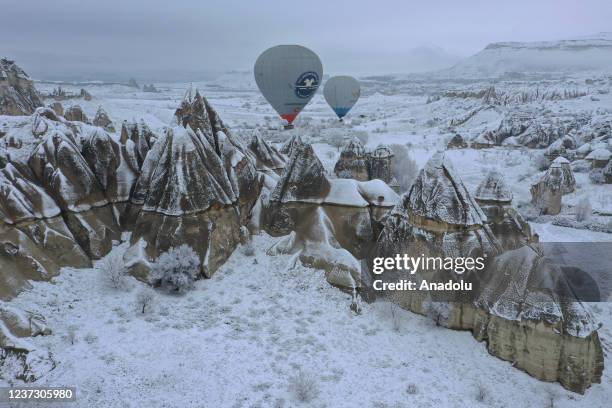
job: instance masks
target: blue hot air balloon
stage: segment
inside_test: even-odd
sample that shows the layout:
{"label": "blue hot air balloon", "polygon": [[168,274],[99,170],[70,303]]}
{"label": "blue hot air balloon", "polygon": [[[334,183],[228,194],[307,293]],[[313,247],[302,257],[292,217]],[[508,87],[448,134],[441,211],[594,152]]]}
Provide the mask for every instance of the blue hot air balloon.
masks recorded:
{"label": "blue hot air balloon", "polygon": [[327,102],[341,120],[350,110],[356,103],[360,96],[360,84],[355,78],[348,76],[334,76],[327,81],[324,88],[324,96]]}
{"label": "blue hot air balloon", "polygon": [[296,45],[280,45],[268,49],[259,56],[254,67],[255,80],[262,94],[269,103],[288,124],[286,128],[292,127],[291,123],[316,93],[323,75],[323,69],[319,57],[312,51],[302,46]]}

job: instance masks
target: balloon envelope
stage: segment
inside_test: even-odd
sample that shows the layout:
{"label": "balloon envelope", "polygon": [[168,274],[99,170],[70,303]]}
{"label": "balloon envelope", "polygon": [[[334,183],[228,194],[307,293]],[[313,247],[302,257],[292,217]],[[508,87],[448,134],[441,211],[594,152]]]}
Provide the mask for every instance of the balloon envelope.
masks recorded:
{"label": "balloon envelope", "polygon": [[322,63],[317,55],[307,48],[297,45],[280,45],[268,49],[259,56],[254,67],[255,80],[261,92],[265,98],[281,117],[291,123],[299,113],[315,94],[319,86],[323,73]]}
{"label": "balloon envelope", "polygon": [[335,112],[339,118],[343,118],[356,103],[360,96],[360,84],[355,78],[348,76],[334,76],[327,81],[324,88],[324,96],[327,102]]}

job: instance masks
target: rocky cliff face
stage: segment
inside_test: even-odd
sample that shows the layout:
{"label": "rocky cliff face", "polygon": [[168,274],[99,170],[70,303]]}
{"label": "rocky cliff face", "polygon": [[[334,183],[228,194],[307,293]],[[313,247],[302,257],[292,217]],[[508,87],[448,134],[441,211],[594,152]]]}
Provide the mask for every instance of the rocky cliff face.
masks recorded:
{"label": "rocky cliff face", "polygon": [[[496,215],[492,221],[497,228],[494,234],[486,216],[469,194],[443,154],[437,154],[427,164],[418,177],[409,193],[405,195],[384,222],[384,228],[379,238],[375,254],[380,257],[392,257],[396,254],[407,254],[412,257],[429,256],[444,257],[464,256],[485,257],[490,260],[483,271],[461,275],[435,268],[410,275],[402,271],[392,271],[391,277],[419,282],[423,280],[439,282],[465,280],[474,284],[473,292],[467,297],[456,293],[448,294],[426,291],[395,291],[387,293],[392,300],[408,310],[432,316],[438,324],[451,328],[472,331],[476,339],[486,341],[490,353],[513,362],[515,366],[538,378],[561,382],[566,388],[583,393],[592,383],[600,381],[603,364],[601,346],[593,319],[583,305],[576,299],[562,272],[545,259],[535,247],[524,245],[506,252],[502,243],[512,243],[511,247],[520,244],[512,236],[515,232],[505,229]],[[506,206],[511,201],[511,194],[495,175],[486,178],[477,193],[483,203]]]}
{"label": "rocky cliff face", "polygon": [[36,108],[42,106],[42,100],[32,81],[26,73],[18,66],[13,61],[2,58],[0,61],[0,115],[28,115],[33,113]]}
{"label": "rocky cliff face", "polygon": [[361,181],[367,181],[370,179],[368,171],[368,167],[366,151],[363,145],[358,139],[354,138],[348,144],[344,146],[339,159],[335,165],[334,172],[339,178],[352,178]]}

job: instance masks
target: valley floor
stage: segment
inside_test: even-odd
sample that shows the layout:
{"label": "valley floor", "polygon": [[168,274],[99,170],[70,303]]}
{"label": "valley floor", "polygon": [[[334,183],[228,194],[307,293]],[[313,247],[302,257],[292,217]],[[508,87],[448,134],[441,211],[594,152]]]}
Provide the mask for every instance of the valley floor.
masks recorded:
{"label": "valley floor", "polygon": [[[180,297],[157,291],[155,304],[150,312],[142,314],[135,299],[143,284],[131,278],[126,291],[108,288],[99,269],[66,270],[50,283],[40,282],[14,300],[14,304],[45,315],[55,334],[32,339],[39,350],[49,350],[58,365],[35,385],[76,386],[78,399],[74,407],[335,407],[544,407],[553,398],[555,407],[606,407],[612,397],[612,376],[608,367],[605,371],[602,384],[596,384],[583,396],[565,390],[558,384],[541,382],[488,354],[483,343],[477,343],[470,334],[436,327],[426,318],[393,307],[385,301],[362,305],[362,313],[357,315],[349,310],[351,296],[330,286],[321,271],[303,267],[289,256],[269,257],[264,252],[277,240],[266,235],[254,236],[254,254],[240,247],[212,279],[198,281],[195,289]],[[600,333],[607,353],[612,351],[612,306],[608,303],[596,304],[595,311],[605,324]],[[77,335],[72,345],[70,331]],[[123,243],[115,251],[126,250]]]}

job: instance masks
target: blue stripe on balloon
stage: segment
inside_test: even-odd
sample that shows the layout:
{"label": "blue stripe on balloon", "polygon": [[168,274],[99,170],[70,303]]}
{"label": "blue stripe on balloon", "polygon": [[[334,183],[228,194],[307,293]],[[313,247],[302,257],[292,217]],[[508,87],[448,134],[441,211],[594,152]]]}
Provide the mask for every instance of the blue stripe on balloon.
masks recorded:
{"label": "blue stripe on balloon", "polygon": [[343,117],[349,112],[350,108],[344,108],[336,107],[338,108],[333,108],[334,111],[339,118],[341,118]]}

